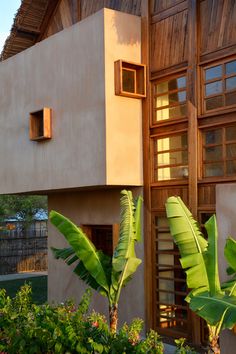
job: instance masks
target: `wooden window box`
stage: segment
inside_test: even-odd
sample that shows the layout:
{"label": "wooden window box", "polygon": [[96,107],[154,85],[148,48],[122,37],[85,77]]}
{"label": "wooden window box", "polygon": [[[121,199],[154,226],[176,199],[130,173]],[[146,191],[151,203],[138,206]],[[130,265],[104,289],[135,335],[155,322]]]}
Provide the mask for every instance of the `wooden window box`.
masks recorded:
{"label": "wooden window box", "polygon": [[51,139],[52,136],[51,121],[52,110],[50,108],[46,108],[44,107],[43,109],[35,112],[31,112],[30,115],[29,130],[29,134],[30,140],[35,141],[41,141],[49,139]]}
{"label": "wooden window box", "polygon": [[115,61],[115,94],[117,95],[135,98],[142,98],[146,97],[146,66],[143,64],[139,64],[125,61],[121,60]]}

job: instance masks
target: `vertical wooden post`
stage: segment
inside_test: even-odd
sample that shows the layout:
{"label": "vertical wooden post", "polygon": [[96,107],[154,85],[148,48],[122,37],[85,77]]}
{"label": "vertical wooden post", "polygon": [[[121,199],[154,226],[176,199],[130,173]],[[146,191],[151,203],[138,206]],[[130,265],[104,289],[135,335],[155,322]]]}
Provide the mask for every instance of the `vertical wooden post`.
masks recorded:
{"label": "vertical wooden post", "polygon": [[[188,134],[189,156],[189,206],[194,217],[197,218],[198,204],[198,183],[197,185],[198,177],[198,125],[197,118],[198,110],[197,112],[198,102],[197,95],[198,59],[198,19],[198,10],[197,0],[189,0],[188,11],[188,69],[187,74],[188,96]],[[201,344],[200,318],[193,313],[191,314],[192,320],[192,339],[195,344]]]}
{"label": "vertical wooden post", "polygon": [[198,203],[197,192],[198,163],[197,148],[198,144],[197,143],[198,134],[197,129],[197,69],[198,55],[197,50],[198,46],[197,29],[197,0],[189,0],[188,17],[188,69],[187,74],[188,96],[188,130],[189,152],[189,206],[194,216],[197,217],[197,207]]}
{"label": "vertical wooden post", "polygon": [[150,109],[150,83],[149,78],[150,74],[149,63],[150,63],[149,56],[149,12],[150,0],[142,0],[141,5],[141,31],[142,29],[141,40],[142,45],[141,49],[142,63],[147,65],[146,82],[146,98],[142,102],[142,110],[143,144],[143,168],[144,190],[144,227],[145,271],[145,307],[147,328],[154,327],[154,298],[153,294],[154,290],[153,285],[153,274],[152,270],[154,265],[153,254],[153,250],[151,228],[151,208],[150,185],[150,158],[149,149],[150,151],[149,142],[149,131]]}

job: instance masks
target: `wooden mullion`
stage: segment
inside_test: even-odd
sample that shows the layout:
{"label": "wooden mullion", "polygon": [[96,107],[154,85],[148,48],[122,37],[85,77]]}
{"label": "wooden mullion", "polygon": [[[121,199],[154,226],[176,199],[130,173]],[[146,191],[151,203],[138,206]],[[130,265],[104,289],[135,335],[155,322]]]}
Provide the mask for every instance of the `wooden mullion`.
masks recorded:
{"label": "wooden mullion", "polygon": [[[182,103],[176,102],[174,102],[168,105],[164,105],[160,107],[155,107],[155,109],[154,107],[155,111],[159,111],[167,108],[178,107],[182,106],[182,105],[186,104],[186,100],[184,101],[180,102]],[[158,97],[160,97],[159,95]]]}

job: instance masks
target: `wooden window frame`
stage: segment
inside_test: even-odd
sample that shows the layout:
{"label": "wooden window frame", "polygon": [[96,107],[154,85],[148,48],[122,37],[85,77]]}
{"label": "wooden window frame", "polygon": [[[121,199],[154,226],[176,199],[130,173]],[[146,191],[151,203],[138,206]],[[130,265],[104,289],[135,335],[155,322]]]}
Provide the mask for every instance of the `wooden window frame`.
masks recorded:
{"label": "wooden window frame", "polygon": [[[229,144],[236,144],[236,139],[229,142],[226,141],[226,128],[230,127],[231,126],[235,126],[236,128],[236,122],[231,122],[227,124],[215,125],[214,125],[203,128],[200,129],[200,142],[199,146],[201,150],[200,154],[201,158],[201,167],[200,176],[201,182],[204,181],[208,182],[211,181],[225,180],[227,181],[236,179],[236,174],[234,175],[227,175],[226,172],[226,163],[229,161],[235,161],[236,163],[236,158],[227,159],[226,152],[226,146]],[[222,146],[222,159],[217,160],[213,161],[208,161],[209,163],[222,163],[223,167],[223,173],[225,173],[221,176],[204,176],[204,166],[208,164],[208,163],[204,163],[204,147],[206,146],[212,147],[217,146]],[[219,129],[223,130],[222,131],[222,142],[218,144],[214,144],[204,145],[203,140],[203,134],[208,131],[213,130],[217,130]]]}
{"label": "wooden window frame", "polygon": [[[150,136],[151,142],[151,146],[150,151],[151,155],[151,172],[152,170],[151,177],[151,184],[152,186],[164,184],[181,184],[181,182],[188,183],[188,177],[178,178],[165,180],[161,180],[159,181],[155,179],[155,173],[158,169],[157,164],[155,169],[155,158],[158,154],[158,153],[155,148],[155,143],[158,139],[162,139],[170,137],[178,136],[186,134],[188,140],[188,134],[187,129],[183,129],[185,130],[180,130],[175,132],[175,133],[172,132],[160,135],[156,134]],[[186,149],[177,149],[169,150],[166,152],[177,151],[187,151],[188,153],[188,145]],[[163,167],[175,167],[182,166],[179,164],[170,164]],[[189,160],[188,162],[187,167],[188,169],[189,167]]]}
{"label": "wooden window frame", "polygon": [[[127,61],[123,60],[118,60],[114,63],[115,73],[115,94],[119,96],[123,96],[138,99],[147,97],[146,96],[146,65]],[[134,72],[134,92],[126,91],[124,90],[123,85],[123,70],[131,71]]]}
{"label": "wooden window frame", "polygon": [[36,141],[38,142],[50,139],[52,138],[52,109],[47,107],[44,107],[43,109],[36,111],[30,113],[29,124],[29,137],[31,141]]}
{"label": "wooden window frame", "polygon": [[[150,123],[150,127],[153,128],[160,125],[169,124],[173,124],[180,121],[182,122],[183,120],[187,119],[187,75],[186,71],[178,73],[177,73],[170,76],[166,76],[159,79],[152,80],[152,118]],[[157,121],[155,121],[154,117],[156,116],[156,112],[167,108],[178,107],[183,106],[181,105],[186,105],[186,115],[184,116]],[[185,91],[186,93],[186,100],[180,103],[174,103],[167,105],[156,108],[155,101],[156,97],[159,97],[167,94],[168,95],[174,93],[183,92]],[[160,94],[156,94],[155,91],[155,85],[160,84],[164,82],[168,82],[174,79],[177,79],[185,76],[186,80],[186,85],[184,88],[176,89],[169,91],[169,90]]]}
{"label": "wooden window frame", "polygon": [[103,228],[111,227],[112,229],[112,249],[114,253],[114,251],[118,243],[119,237],[119,224],[85,224],[81,225],[82,230],[83,230],[91,241],[92,241],[92,229],[97,227],[100,228],[105,227]]}
{"label": "wooden window frame", "polygon": [[[226,94],[235,92],[236,95],[236,88],[231,90],[226,90],[226,79],[233,77],[236,77],[236,73],[226,75],[225,68],[226,68],[226,64],[236,60],[236,59],[235,55],[234,57],[230,57],[224,58],[220,60],[211,62],[201,66],[201,111],[202,115],[215,114],[219,112],[222,112],[236,108],[236,103],[231,105],[225,105],[226,99]],[[221,65],[222,67],[222,76],[211,80],[205,80],[205,72],[206,70],[214,67]],[[206,97],[205,89],[206,85],[212,83],[216,82],[221,80],[222,84],[222,91],[221,93],[217,93],[207,96]],[[207,99],[216,97],[218,96],[222,96],[223,98],[223,106],[221,107],[216,108],[208,110],[206,108],[206,101]]]}
{"label": "wooden window frame", "polygon": [[[170,307],[170,311],[185,310],[187,313],[187,317],[189,317],[188,305],[187,303],[183,305],[177,304],[172,304],[164,303],[158,299],[158,293],[169,293],[176,296],[180,296],[185,297],[187,294],[187,288],[185,292],[174,290],[169,290],[161,289],[157,283],[160,279],[169,281],[173,280],[176,284],[182,283],[186,284],[186,277],[180,265],[175,263],[177,256],[179,260],[179,252],[176,246],[174,246],[174,240],[172,240],[173,244],[173,250],[158,250],[157,247],[158,241],[165,242],[169,242],[169,241],[158,237],[158,229],[161,233],[165,232],[169,233],[169,228],[163,226],[159,227],[156,223],[155,218],[161,218],[166,217],[165,213],[160,211],[161,212],[152,212],[153,238],[153,247],[155,251],[155,265],[154,272],[155,276],[153,280],[155,304],[154,314],[155,318],[155,325],[158,329],[158,332],[164,335],[169,335],[170,331],[174,336],[182,336],[182,332],[187,332],[185,327],[182,331],[175,327],[176,318],[178,318],[178,321],[186,324],[189,333],[190,335],[191,330],[190,326],[187,326],[189,318],[187,319],[176,317],[171,318],[167,316],[162,315],[159,306],[162,305]],[[158,257],[162,254],[169,254],[174,256],[174,264],[169,266],[167,265],[162,265],[165,267],[161,270],[158,269],[159,264]],[[162,276],[161,271],[171,271],[175,272],[181,271],[183,278],[177,277],[170,278],[165,276]],[[166,318],[166,323],[170,323],[170,326],[162,327],[158,325],[158,318]],[[171,323],[173,326],[172,328]]]}

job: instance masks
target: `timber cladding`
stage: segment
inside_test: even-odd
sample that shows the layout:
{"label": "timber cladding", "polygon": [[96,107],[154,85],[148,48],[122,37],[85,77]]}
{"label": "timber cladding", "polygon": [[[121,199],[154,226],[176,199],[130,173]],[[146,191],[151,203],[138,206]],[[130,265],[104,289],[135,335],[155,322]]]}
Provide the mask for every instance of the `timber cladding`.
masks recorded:
{"label": "timber cladding", "polygon": [[147,309],[150,326],[154,326],[163,335],[176,336],[182,333],[195,343],[204,343],[204,327],[185,306],[184,297],[186,290],[183,285],[184,276],[180,271],[178,260],[178,251],[171,241],[165,217],[165,201],[171,195],[179,195],[187,205],[202,226],[215,210],[216,204],[216,185],[220,183],[236,183],[236,9],[236,0],[159,0],[150,0],[143,14],[147,21],[148,44],[143,55],[147,60],[149,83],[148,89],[149,95],[145,104],[150,108],[146,112],[150,124],[144,124],[145,150],[144,175],[145,193],[144,200],[148,201],[147,209],[151,211],[152,219],[146,214],[146,230],[152,230],[146,241],[146,258],[153,259],[152,263],[147,260],[147,287],[152,296],[147,299],[151,304]]}

